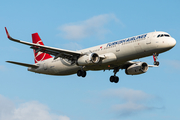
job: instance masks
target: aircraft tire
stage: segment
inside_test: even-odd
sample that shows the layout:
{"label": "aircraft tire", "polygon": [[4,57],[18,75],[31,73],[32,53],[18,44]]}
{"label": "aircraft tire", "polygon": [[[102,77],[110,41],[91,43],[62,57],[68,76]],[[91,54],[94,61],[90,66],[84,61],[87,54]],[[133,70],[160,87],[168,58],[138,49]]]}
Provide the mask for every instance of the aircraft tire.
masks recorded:
{"label": "aircraft tire", "polygon": [[78,77],[82,76],[82,71],[80,70],[77,71],[77,76],[80,76]]}
{"label": "aircraft tire", "polygon": [[114,77],[114,82],[117,83],[119,82],[119,77]]}
{"label": "aircraft tire", "polygon": [[154,62],[154,65],[160,66],[158,65],[160,64],[159,61],[155,61],[157,62]]}
{"label": "aircraft tire", "polygon": [[82,71],[82,77],[86,77],[86,71]]}
{"label": "aircraft tire", "polygon": [[114,82],[114,76],[111,76],[110,78],[110,82]]}
{"label": "aircraft tire", "polygon": [[158,60],[156,63],[156,64],[158,67],[160,63],[159,62]]}
{"label": "aircraft tire", "polygon": [[111,76],[110,78],[110,82],[118,83],[119,81],[119,77],[115,76]]}

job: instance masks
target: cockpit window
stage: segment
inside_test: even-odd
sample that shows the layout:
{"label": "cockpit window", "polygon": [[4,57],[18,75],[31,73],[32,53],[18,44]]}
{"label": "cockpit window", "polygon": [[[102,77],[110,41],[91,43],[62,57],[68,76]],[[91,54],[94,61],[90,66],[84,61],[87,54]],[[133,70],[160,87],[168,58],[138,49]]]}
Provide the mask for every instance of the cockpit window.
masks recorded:
{"label": "cockpit window", "polygon": [[170,37],[170,35],[166,34],[163,35],[166,37]]}
{"label": "cockpit window", "polygon": [[159,37],[170,37],[170,35],[168,34],[160,34],[156,37],[158,38]]}

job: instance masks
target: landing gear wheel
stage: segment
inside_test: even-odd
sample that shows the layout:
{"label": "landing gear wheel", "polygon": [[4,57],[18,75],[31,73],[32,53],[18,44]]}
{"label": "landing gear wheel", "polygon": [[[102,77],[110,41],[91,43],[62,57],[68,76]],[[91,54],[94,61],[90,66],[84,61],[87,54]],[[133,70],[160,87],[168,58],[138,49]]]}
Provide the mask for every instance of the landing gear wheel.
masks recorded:
{"label": "landing gear wheel", "polygon": [[117,83],[119,82],[119,77],[114,76],[116,77],[114,77],[114,82]]}
{"label": "landing gear wheel", "polygon": [[78,77],[82,76],[82,71],[80,70],[77,71],[77,76],[80,76]]}
{"label": "landing gear wheel", "polygon": [[111,76],[110,78],[110,82],[118,83],[119,81],[119,77],[115,76]]}
{"label": "landing gear wheel", "polygon": [[159,66],[160,62],[159,64],[159,61],[155,61],[154,64],[155,65]]}
{"label": "landing gear wheel", "polygon": [[114,82],[114,76],[111,76],[110,78],[110,82]]}
{"label": "landing gear wheel", "polygon": [[86,71],[82,71],[82,77],[86,77]]}
{"label": "landing gear wheel", "polygon": [[81,77],[85,77],[86,75],[86,71],[82,70],[78,70],[77,72],[77,76]]}

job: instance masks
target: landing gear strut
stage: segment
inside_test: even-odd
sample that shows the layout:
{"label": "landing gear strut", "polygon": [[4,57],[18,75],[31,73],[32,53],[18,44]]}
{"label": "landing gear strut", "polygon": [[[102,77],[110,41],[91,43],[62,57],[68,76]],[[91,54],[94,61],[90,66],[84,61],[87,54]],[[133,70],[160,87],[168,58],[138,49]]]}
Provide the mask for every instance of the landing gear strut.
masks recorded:
{"label": "landing gear strut", "polygon": [[159,64],[159,61],[157,61],[158,54],[156,53],[154,53],[153,56],[154,61],[154,65],[159,66],[160,62]]}
{"label": "landing gear strut", "polygon": [[77,76],[81,77],[85,77],[86,75],[86,71],[82,70],[78,70],[77,72]]}
{"label": "landing gear strut", "polygon": [[117,68],[115,68],[113,72],[114,72],[114,76],[111,76],[110,78],[110,82],[118,83],[119,81],[119,77],[116,76],[116,73],[120,70]]}

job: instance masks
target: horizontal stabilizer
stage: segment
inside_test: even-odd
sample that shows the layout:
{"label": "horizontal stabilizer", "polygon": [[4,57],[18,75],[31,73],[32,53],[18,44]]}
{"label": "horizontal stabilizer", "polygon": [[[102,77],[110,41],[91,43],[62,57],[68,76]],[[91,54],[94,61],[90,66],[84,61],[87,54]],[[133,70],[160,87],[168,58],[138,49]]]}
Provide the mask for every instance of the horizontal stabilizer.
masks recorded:
{"label": "horizontal stabilizer", "polygon": [[40,66],[36,65],[35,65],[23,63],[11,61],[6,61],[6,62],[19,65],[27,67],[38,68]]}

